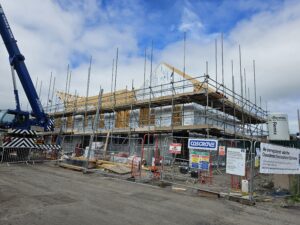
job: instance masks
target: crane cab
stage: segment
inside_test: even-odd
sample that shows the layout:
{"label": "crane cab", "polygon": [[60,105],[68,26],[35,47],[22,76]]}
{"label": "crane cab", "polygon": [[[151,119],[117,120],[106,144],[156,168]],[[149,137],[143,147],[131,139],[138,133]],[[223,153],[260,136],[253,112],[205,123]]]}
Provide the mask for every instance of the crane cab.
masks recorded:
{"label": "crane cab", "polygon": [[4,129],[13,128],[26,128],[29,121],[29,114],[30,113],[21,111],[13,110],[0,110],[0,128]]}
{"label": "crane cab", "polygon": [[0,110],[0,127],[3,128],[10,128],[11,125],[15,119],[15,115],[13,114],[11,114],[7,111],[9,110]]}

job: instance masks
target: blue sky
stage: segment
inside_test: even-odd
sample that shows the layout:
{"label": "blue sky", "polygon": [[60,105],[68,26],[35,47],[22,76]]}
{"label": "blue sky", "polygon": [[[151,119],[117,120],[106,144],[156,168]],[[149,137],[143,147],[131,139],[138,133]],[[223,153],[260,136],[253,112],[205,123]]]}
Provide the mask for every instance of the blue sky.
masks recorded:
{"label": "blue sky", "polygon": [[[281,0],[267,0],[263,1],[255,0],[168,0],[126,0],[122,1],[118,0],[96,0],[93,10],[85,8],[85,1],[79,0],[75,1],[69,0],[54,0],[64,11],[71,12],[78,11],[90,13],[90,17],[86,17],[84,22],[87,30],[102,24],[108,24],[117,27],[122,30],[122,27],[127,28],[129,23],[132,27],[131,31],[137,39],[140,56],[144,54],[144,49],[150,47],[152,40],[154,44],[154,49],[162,49],[171,43],[179,41],[183,39],[183,33],[186,32],[187,37],[191,36],[200,32],[206,35],[214,35],[223,32],[225,35],[241,21],[248,20],[254,15],[264,11],[272,11],[280,9],[285,1]],[[85,57],[75,52],[78,56],[72,58],[84,59],[88,60],[89,57]],[[75,61],[74,66],[79,65]]]}
{"label": "blue sky", "polygon": [[[202,75],[205,71],[205,62],[208,61],[210,75],[215,78],[214,57],[214,43],[217,38],[219,53],[221,33],[224,33],[224,60],[225,84],[230,87],[231,83],[231,60],[234,60],[234,71],[239,71],[238,64],[238,45],[242,47],[242,65],[247,73],[249,87],[253,91],[252,78],[252,60],[256,59],[257,75],[257,95],[262,96],[264,109],[268,103],[268,109],[273,112],[283,112],[288,113],[290,121],[290,127],[293,132],[297,131],[296,109],[300,108],[299,91],[300,81],[299,77],[300,65],[300,1],[296,0],[197,0],[144,0],[42,0],[28,0],[24,1],[12,0],[2,0],[1,3],[7,16],[22,53],[25,55],[27,65],[33,80],[43,81],[43,86],[48,87],[51,71],[58,81],[56,90],[64,90],[67,66],[70,63],[72,72],[71,93],[85,94],[88,67],[90,56],[93,60],[90,93],[97,96],[100,84],[105,88],[105,92],[109,92],[112,62],[115,57],[117,47],[119,51],[118,78],[117,89],[130,87],[133,80],[136,87],[142,86],[143,78],[144,51],[147,47],[147,76],[149,75],[151,42],[154,42],[153,67],[164,61],[182,70],[183,64],[183,35],[186,31],[186,72],[194,76]],[[14,107],[12,87],[6,84],[0,83],[0,89],[4,92],[0,108]],[[10,74],[5,48],[2,44],[0,52],[0,74]],[[48,89],[43,87],[41,98],[45,101]],[[220,54],[218,53],[219,70],[217,74],[221,75]],[[25,106],[27,101],[21,92],[21,100]],[[238,83],[238,74],[234,74]]]}

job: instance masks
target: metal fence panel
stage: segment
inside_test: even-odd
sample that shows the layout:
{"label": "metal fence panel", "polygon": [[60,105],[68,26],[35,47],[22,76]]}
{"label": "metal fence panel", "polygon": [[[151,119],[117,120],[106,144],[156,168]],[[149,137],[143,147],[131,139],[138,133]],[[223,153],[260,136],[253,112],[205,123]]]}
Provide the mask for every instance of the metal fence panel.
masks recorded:
{"label": "metal fence panel", "polygon": [[31,149],[32,148],[9,148],[3,147],[1,153],[1,163],[5,162],[6,163],[15,163],[28,162]]}
{"label": "metal fence panel", "polygon": [[116,168],[119,164],[120,169],[127,167],[130,170],[128,174],[138,175],[140,170],[141,165],[134,166],[140,160],[142,144],[142,138],[129,137],[111,136],[95,135],[90,146],[90,136],[68,135],[70,136],[64,136],[62,144],[62,149],[63,155],[59,165],[66,164],[77,167],[84,172],[90,171],[92,170],[101,173],[109,174],[109,165],[115,165]]}
{"label": "metal fence panel", "polygon": [[0,162],[3,163],[26,163],[33,162],[31,163],[37,162],[41,162],[53,160],[57,160],[59,153],[58,149],[45,149],[33,148],[29,148],[21,147],[23,148],[7,147],[2,147],[0,151]]}
{"label": "metal fence panel", "polygon": [[[184,186],[191,188],[209,190],[215,192],[219,192],[228,193],[237,191],[240,192],[242,188],[242,181],[248,184],[249,197],[252,198],[253,190],[254,157],[253,152],[252,141],[240,139],[216,139],[218,142],[217,151],[197,150],[197,154],[199,154],[199,160],[204,160],[199,163],[200,168],[194,168],[193,164],[193,160],[197,159],[190,155],[196,153],[192,150],[186,149],[188,140],[190,137],[180,137],[170,136],[165,139],[164,145],[161,176],[161,180],[173,183],[174,184]],[[245,174],[244,176],[231,175],[226,173],[226,163],[227,149],[231,147],[245,149],[246,153]],[[170,143],[182,143],[182,148],[185,148],[185,152],[180,154],[169,153]],[[222,151],[218,150],[221,148]]]}

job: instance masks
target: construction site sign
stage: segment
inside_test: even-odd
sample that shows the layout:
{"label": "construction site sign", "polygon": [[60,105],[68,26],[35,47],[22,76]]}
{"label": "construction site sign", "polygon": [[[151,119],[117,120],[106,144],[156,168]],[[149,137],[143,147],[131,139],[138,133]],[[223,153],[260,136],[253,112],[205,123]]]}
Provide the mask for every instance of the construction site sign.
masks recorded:
{"label": "construction site sign", "polygon": [[300,149],[285,147],[271,144],[261,143],[261,152],[260,169],[260,173],[275,174],[300,174],[299,161],[299,159]]}
{"label": "construction site sign", "polygon": [[235,148],[227,148],[226,168],[226,173],[234,175],[243,176],[245,176],[246,156],[246,151],[245,149]]}
{"label": "construction site sign", "polygon": [[218,144],[218,140],[208,139],[189,139],[188,142],[188,148],[191,149],[206,150],[210,150],[217,151]]}
{"label": "construction site sign", "polygon": [[190,154],[190,167],[196,169],[205,170],[209,170],[209,163],[210,159],[209,152],[191,151]]}
{"label": "construction site sign", "polygon": [[181,150],[182,144],[180,143],[171,143],[169,147],[169,153],[174,154],[181,154]]}
{"label": "construction site sign", "polygon": [[219,146],[219,156],[225,156],[225,146]]}
{"label": "construction site sign", "polygon": [[202,170],[209,170],[209,152],[201,152],[203,153],[199,155],[199,169]]}

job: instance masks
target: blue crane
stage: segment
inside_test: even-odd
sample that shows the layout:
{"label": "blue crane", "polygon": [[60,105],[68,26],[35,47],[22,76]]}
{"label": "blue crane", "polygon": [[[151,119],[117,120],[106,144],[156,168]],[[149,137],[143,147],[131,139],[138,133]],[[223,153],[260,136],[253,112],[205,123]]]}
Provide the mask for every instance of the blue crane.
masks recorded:
{"label": "blue crane", "polygon": [[[16,109],[12,110],[11,109],[5,110],[0,110],[0,128],[7,128],[30,129],[33,127],[37,127],[41,128],[45,131],[53,130],[53,121],[44,111],[40,100],[38,96],[24,61],[25,57],[21,53],[18,47],[16,39],[15,39],[4,12],[2,7],[0,4],[0,33],[5,45],[9,55],[9,60],[12,70],[12,76],[13,80],[14,92],[16,104]],[[17,87],[16,86],[14,71],[16,71],[26,95],[32,109],[32,112],[22,111],[20,105]]]}

